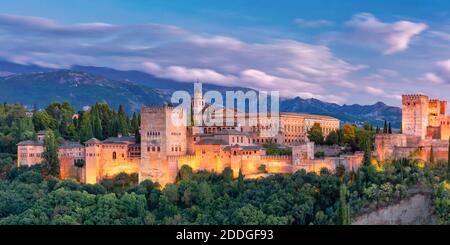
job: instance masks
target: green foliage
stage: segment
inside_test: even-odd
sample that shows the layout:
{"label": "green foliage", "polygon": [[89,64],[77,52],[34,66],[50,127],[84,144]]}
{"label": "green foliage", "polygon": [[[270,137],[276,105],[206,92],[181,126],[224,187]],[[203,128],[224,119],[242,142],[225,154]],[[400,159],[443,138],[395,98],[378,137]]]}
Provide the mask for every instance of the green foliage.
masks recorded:
{"label": "green foliage", "polygon": [[[0,180],[0,224],[57,224],[61,225],[74,224],[123,224],[127,225],[142,224],[158,225],[163,224],[217,224],[221,225],[252,224],[271,225],[298,224],[302,225],[311,224],[327,225],[334,224],[349,224],[351,214],[389,204],[406,196],[408,187],[419,183],[421,178],[426,178],[436,184],[434,202],[439,224],[448,222],[448,183],[434,180],[437,176],[424,174],[416,161],[399,160],[385,166],[381,173],[370,166],[364,166],[358,172],[360,183],[349,173],[341,170],[340,176],[325,169],[321,170],[319,175],[302,170],[290,175],[274,175],[260,180],[245,180],[241,171],[237,180],[233,182],[231,169],[225,170],[221,175],[205,172],[192,173],[161,189],[157,184],[147,180],[137,185],[135,176],[123,174],[95,185],[84,185],[72,180],[61,181],[55,178],[41,179],[39,167],[12,169],[7,180]],[[188,173],[190,168],[184,168]]]}
{"label": "green foliage", "polygon": [[339,143],[339,135],[337,131],[333,131],[331,132],[330,132],[326,138],[325,143],[328,145],[338,145]]}
{"label": "green foliage", "polygon": [[434,202],[435,212],[437,216],[437,223],[439,224],[446,225],[450,225],[450,186],[449,182],[446,181],[436,185],[434,188]]}
{"label": "green foliage", "polygon": [[91,116],[89,112],[83,112],[81,116],[80,129],[80,140],[81,142],[85,142],[90,139],[94,137],[91,119]]}
{"label": "green foliage", "polygon": [[324,142],[324,138],[322,129],[319,123],[315,123],[308,132],[308,139],[313,142],[319,145],[322,145]]}
{"label": "green foliage", "polygon": [[448,153],[447,168],[447,180],[449,180],[450,182],[450,139],[449,137],[448,149]]}
{"label": "green foliage", "polygon": [[339,216],[340,224],[345,225],[349,225],[351,222],[350,210],[350,206],[348,204],[348,200],[347,202],[348,196],[348,192],[347,188],[345,184],[342,184],[340,188],[339,205]]}
{"label": "green foliage", "polygon": [[187,181],[191,179],[193,175],[193,171],[191,167],[187,165],[183,165],[178,172],[177,177],[177,181]]}
{"label": "green foliage", "polygon": [[52,130],[48,130],[44,140],[44,149],[43,156],[42,169],[45,177],[46,176],[51,176],[59,178],[60,176],[60,164],[58,156],[58,144],[57,144],[55,136]]}
{"label": "green foliage", "polygon": [[288,148],[280,148],[271,140],[269,140],[269,141],[263,144],[263,146],[266,150],[266,155],[292,155],[292,150]]}
{"label": "green foliage", "polygon": [[267,173],[266,167],[267,166],[263,164],[258,167],[258,171],[261,173]]}
{"label": "green foliage", "polygon": [[435,163],[434,152],[433,146],[431,144],[430,151],[430,160],[429,158],[430,163],[433,163],[431,164]]}
{"label": "green foliage", "polygon": [[289,156],[292,155],[292,150],[287,148],[268,148],[270,149],[266,149],[266,155],[285,155]]}
{"label": "green foliage", "polygon": [[230,167],[227,167],[223,170],[222,174],[223,180],[226,182],[231,182],[233,179],[233,171]]}
{"label": "green foliage", "polygon": [[314,156],[316,158],[320,159],[325,158],[325,152],[321,151],[319,151],[315,153]]}

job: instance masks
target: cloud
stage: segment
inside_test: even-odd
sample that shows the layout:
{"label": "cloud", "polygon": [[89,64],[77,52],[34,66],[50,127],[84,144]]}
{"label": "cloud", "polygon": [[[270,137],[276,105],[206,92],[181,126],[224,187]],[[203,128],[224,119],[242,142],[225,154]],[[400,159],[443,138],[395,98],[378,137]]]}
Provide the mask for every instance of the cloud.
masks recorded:
{"label": "cloud", "polygon": [[441,31],[430,31],[429,33],[432,37],[436,37],[442,39],[442,40],[450,42],[450,33],[445,32]]}
{"label": "cloud", "polygon": [[353,41],[357,41],[364,45],[370,45],[378,47],[382,49],[384,54],[388,55],[407,50],[413,38],[424,31],[429,27],[424,23],[417,23],[403,20],[391,23],[386,23],[380,21],[370,13],[360,13],[353,16],[351,20],[346,22],[346,26],[352,28],[354,32],[343,34],[342,38]]}
{"label": "cloud", "polygon": [[445,60],[441,61],[435,63],[435,68],[433,72],[429,72],[424,74],[420,79],[420,80],[427,81],[434,84],[441,84],[450,83],[450,58],[449,60]]}
{"label": "cloud", "polygon": [[313,28],[326,27],[333,26],[334,24],[334,22],[327,20],[307,20],[299,18],[298,18],[294,20],[294,23],[303,28]]}
{"label": "cloud", "polygon": [[280,91],[281,96],[307,96],[341,103],[347,99],[340,92],[358,88],[347,76],[367,67],[363,65],[349,63],[339,58],[327,46],[310,44],[290,39],[274,39],[257,42],[244,41],[230,36],[210,35],[206,33],[196,33],[174,26],[151,23],[135,25],[116,25],[105,23],[88,23],[64,25],[45,18],[4,15],[0,15],[0,58],[23,64],[34,64],[55,68],[65,68],[75,65],[105,66],[120,69],[137,69],[161,77],[186,82],[200,81],[219,85],[248,87],[256,89]]}

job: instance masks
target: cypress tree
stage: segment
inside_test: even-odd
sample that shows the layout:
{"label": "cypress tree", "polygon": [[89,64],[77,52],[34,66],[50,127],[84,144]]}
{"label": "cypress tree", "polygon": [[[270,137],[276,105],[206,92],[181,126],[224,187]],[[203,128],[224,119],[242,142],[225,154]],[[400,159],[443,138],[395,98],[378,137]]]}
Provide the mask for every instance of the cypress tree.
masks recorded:
{"label": "cypress tree", "polygon": [[388,133],[387,123],[386,119],[384,122],[383,133],[386,134]]}
{"label": "cypress tree", "polygon": [[86,112],[84,112],[82,118],[81,117],[80,136],[80,141],[83,142],[84,142],[94,137],[93,134],[92,124],[91,122],[90,113]]}
{"label": "cypress tree", "polygon": [[340,188],[340,195],[339,200],[340,198],[339,207],[339,215],[340,223],[343,225],[350,225],[351,221],[350,214],[350,207],[347,201],[348,196],[348,192],[347,188],[345,184],[342,184]]}
{"label": "cypress tree", "polygon": [[370,139],[369,139],[365,137],[364,140],[363,144],[364,148],[364,154],[363,165],[368,166],[370,166],[371,162],[371,154]]}
{"label": "cypress tree", "polygon": [[48,131],[44,140],[44,144],[43,161],[42,167],[43,165],[43,175],[46,176],[52,176],[58,178],[60,177],[60,164],[58,156],[58,148],[55,136],[52,130],[48,130]]}
{"label": "cypress tree", "polygon": [[122,105],[120,105],[118,111],[117,115],[118,121],[118,133],[119,133],[123,136],[128,136],[129,130],[129,120],[124,108]]}
{"label": "cypress tree", "polygon": [[139,125],[138,118],[135,112],[133,112],[133,114],[131,122],[131,129],[134,133],[135,132],[139,129]]}
{"label": "cypress tree", "polygon": [[388,134],[392,134],[392,131],[391,124],[389,121],[388,126]]}
{"label": "cypress tree", "polygon": [[244,177],[242,173],[242,171],[243,170],[239,169],[239,173],[237,185],[238,192],[241,193],[244,189]]}
{"label": "cypress tree", "polygon": [[95,112],[93,115],[92,121],[93,127],[92,125],[93,131],[93,133],[94,137],[100,140],[103,140],[104,138],[103,134],[103,130],[100,117],[99,118],[98,112]]}
{"label": "cypress tree", "polygon": [[450,137],[449,139],[448,154],[448,161],[447,165],[449,166],[447,166],[448,170],[447,177],[449,181],[450,179]]}
{"label": "cypress tree", "polygon": [[435,161],[434,156],[434,152],[433,147],[431,144],[430,153],[430,163],[434,163],[434,159]]}

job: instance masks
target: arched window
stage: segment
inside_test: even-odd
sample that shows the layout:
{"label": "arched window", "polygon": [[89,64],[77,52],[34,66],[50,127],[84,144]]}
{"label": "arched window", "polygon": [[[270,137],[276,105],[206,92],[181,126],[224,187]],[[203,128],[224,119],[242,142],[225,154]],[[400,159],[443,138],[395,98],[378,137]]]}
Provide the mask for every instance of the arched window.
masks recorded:
{"label": "arched window", "polygon": [[117,155],[116,152],[113,152],[112,156],[113,160],[117,159]]}

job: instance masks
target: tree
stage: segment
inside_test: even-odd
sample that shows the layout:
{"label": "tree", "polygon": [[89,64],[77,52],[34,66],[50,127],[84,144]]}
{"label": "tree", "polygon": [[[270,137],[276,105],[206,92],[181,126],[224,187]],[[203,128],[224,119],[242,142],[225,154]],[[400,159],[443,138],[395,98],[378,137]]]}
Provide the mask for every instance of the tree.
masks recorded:
{"label": "tree", "polygon": [[123,106],[121,105],[120,104],[118,111],[117,117],[118,123],[118,134],[120,134],[123,136],[128,136],[129,134],[129,119],[127,115]]}
{"label": "tree", "polygon": [[345,184],[342,184],[340,188],[339,203],[339,216],[340,224],[345,225],[349,225],[351,222],[350,211],[350,207],[347,201],[348,197],[348,192],[347,188]]}
{"label": "tree", "polygon": [[46,136],[44,140],[44,146],[43,159],[44,159],[42,164],[43,166],[44,176],[51,176],[59,178],[60,176],[60,163],[58,157],[58,148],[55,136],[52,130],[48,130]]}
{"label": "tree", "polygon": [[93,132],[92,126],[90,113],[88,112],[83,112],[81,119],[80,134],[80,141],[83,142],[84,142],[94,137]]}
{"label": "tree", "polygon": [[314,123],[314,124],[308,132],[308,139],[313,142],[320,145],[323,144],[324,140],[323,132],[321,127],[319,123]]}
{"label": "tree", "polygon": [[343,143],[350,144],[354,144],[356,141],[356,126],[354,125],[349,124],[345,124],[343,127]]}
{"label": "tree", "polygon": [[131,131],[134,132],[138,131],[139,129],[139,123],[138,118],[135,112],[133,112],[131,123]]}
{"label": "tree", "polygon": [[233,179],[233,171],[230,167],[227,167],[223,170],[222,174],[223,180],[226,182],[231,182]]}
{"label": "tree", "polygon": [[391,124],[389,121],[388,126],[388,134],[392,134],[392,131]]}
{"label": "tree", "polygon": [[258,169],[259,173],[267,173],[266,167],[267,166],[263,164],[259,166]]}
{"label": "tree", "polygon": [[448,158],[447,167],[448,171],[447,176],[448,180],[450,180],[450,137],[449,139],[448,154]]}
{"label": "tree", "polygon": [[237,185],[238,192],[242,192],[244,189],[244,174],[243,176],[242,171],[243,170],[239,169],[239,173]]}
{"label": "tree", "polygon": [[92,122],[93,136],[98,139],[102,140],[104,139],[102,126],[100,117],[99,116],[97,111],[93,111],[92,116]]}
{"label": "tree", "polygon": [[337,132],[335,131],[331,131],[333,132],[330,132],[328,136],[327,135],[325,143],[328,145],[335,145],[339,144],[339,136]]}
{"label": "tree", "polygon": [[434,153],[433,147],[431,144],[430,151],[430,163],[433,164],[435,162]]}
{"label": "tree", "polygon": [[177,182],[182,181],[187,181],[192,179],[193,174],[193,170],[190,166],[186,165],[183,165],[178,172],[177,177]]}
{"label": "tree", "polygon": [[52,128],[52,129],[56,129],[56,121],[45,111],[38,111],[33,114],[33,118],[32,118],[34,126],[36,131],[44,130]]}
{"label": "tree", "polygon": [[383,133],[386,134],[388,133],[388,129],[387,122],[386,119],[384,122]]}

